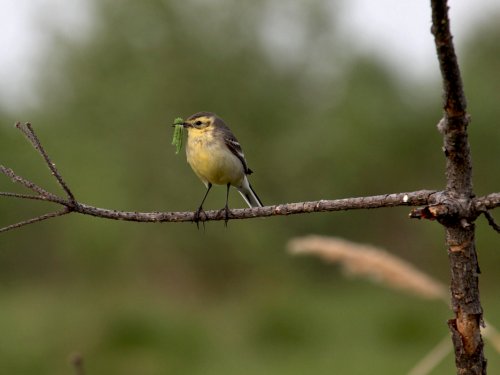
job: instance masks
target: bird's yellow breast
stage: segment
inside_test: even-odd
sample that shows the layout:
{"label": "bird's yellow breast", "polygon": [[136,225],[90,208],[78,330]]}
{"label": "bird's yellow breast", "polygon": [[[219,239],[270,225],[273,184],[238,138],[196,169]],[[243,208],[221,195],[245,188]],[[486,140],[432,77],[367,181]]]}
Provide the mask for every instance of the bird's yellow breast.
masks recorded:
{"label": "bird's yellow breast", "polygon": [[205,184],[209,183],[223,185],[230,184],[237,187],[241,186],[242,181],[245,175],[243,166],[241,162],[227,147],[223,139],[215,136],[212,128],[208,127],[202,129],[190,128],[188,131],[188,136],[186,148],[187,161],[197,175]]}

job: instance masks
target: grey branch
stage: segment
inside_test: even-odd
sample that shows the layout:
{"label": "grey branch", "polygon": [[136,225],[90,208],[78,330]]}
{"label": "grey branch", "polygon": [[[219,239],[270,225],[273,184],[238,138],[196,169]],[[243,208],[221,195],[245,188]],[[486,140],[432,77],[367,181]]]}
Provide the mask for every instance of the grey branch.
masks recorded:
{"label": "grey branch", "polygon": [[74,201],[74,197],[72,193],[62,178],[62,177],[56,168],[54,162],[53,164],[48,155],[42,146],[40,141],[36,135],[30,123],[21,124],[19,121],[16,126],[26,137],[32,144],[39,153],[44,159],[52,174],[57,180],[59,184],[63,189],[66,193],[68,197],[71,201]]}
{"label": "grey branch", "polygon": [[[67,198],[63,198],[51,193],[34,183],[18,175],[11,169],[0,165],[0,172],[8,177],[13,181],[31,190],[36,194],[22,194],[10,192],[0,192],[0,196],[20,199],[39,200],[47,201],[63,206],[61,210],[43,215],[1,228],[0,233],[40,221],[72,213],[76,213],[108,219],[141,222],[192,222],[194,218],[194,212],[147,212],[121,211],[96,207],[78,202],[45,150],[30,124],[20,125],[18,122],[17,126],[42,156],[57,181],[66,193]],[[230,219],[247,219],[300,214],[318,212],[328,212],[401,206],[426,207],[435,207],[443,203],[442,199],[446,199],[449,205],[449,198],[442,192],[431,190],[421,190],[410,192],[396,193],[372,196],[280,204],[257,208],[237,209],[230,210]],[[500,194],[496,193],[474,200],[477,213],[485,213],[489,209],[500,206]],[[212,210],[204,212],[202,216],[202,221],[213,221],[224,220],[225,216],[222,211]],[[415,215],[419,218],[431,218],[421,215]]]}
{"label": "grey branch", "polygon": [[[23,133],[42,157],[59,184],[66,193],[67,198],[63,198],[51,193],[34,183],[18,175],[11,169],[0,165],[0,171],[14,182],[22,185],[36,193],[32,195],[7,192],[0,192],[0,196],[21,199],[42,200],[55,203],[64,206],[62,210],[40,216],[4,227],[0,231],[3,232],[36,222],[67,214],[71,212],[109,219],[142,222],[188,222],[194,220],[194,212],[130,212],[94,207],[77,201],[66,183],[45,150],[30,123],[24,124],[17,123],[16,127]],[[436,192],[428,190],[419,190],[414,192],[389,194],[374,196],[350,198],[281,204],[257,208],[241,209],[234,209],[230,211],[230,219],[243,219],[320,212],[402,206],[414,206],[425,205],[432,201],[431,197]],[[226,218],[222,211],[211,210],[202,215],[202,221],[222,220]]]}
{"label": "grey branch", "polygon": [[[419,206],[428,204],[433,201],[432,196],[438,192],[430,190],[422,190],[412,192],[387,194],[374,196],[350,198],[281,204],[255,208],[239,209],[230,210],[230,219],[245,219],[319,212],[326,212],[401,206]],[[73,212],[85,215],[117,220],[141,222],[189,222],[194,220],[194,212],[148,212],[120,211],[96,207],[76,201],[65,183],[66,188],[69,193],[67,199],[56,196],[35,184],[16,174],[12,169],[0,165],[0,172],[11,178],[13,182],[18,183],[34,191],[37,195],[31,195],[6,192],[0,192],[0,196],[22,199],[41,200],[52,202],[63,206],[63,210],[38,217],[2,228],[0,232],[17,228],[24,225]],[[224,220],[226,215],[221,211],[211,210],[202,215],[202,221],[209,221]],[[39,143],[37,150],[43,149]]]}
{"label": "grey branch", "polygon": [[67,214],[70,212],[68,209],[62,209],[62,210],[54,212],[41,215],[24,221],[9,225],[5,227],[0,228],[0,233],[15,229],[23,226],[31,224],[49,219]]}

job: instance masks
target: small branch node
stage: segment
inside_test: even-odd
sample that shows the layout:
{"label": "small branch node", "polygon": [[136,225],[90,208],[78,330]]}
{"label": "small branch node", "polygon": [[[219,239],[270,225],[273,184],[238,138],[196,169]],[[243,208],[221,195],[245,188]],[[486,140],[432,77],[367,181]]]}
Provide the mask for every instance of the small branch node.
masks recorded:
{"label": "small branch node", "polygon": [[434,204],[436,205],[431,205],[414,209],[410,212],[409,217],[419,219],[436,220],[448,214],[449,212],[448,207],[443,204]]}
{"label": "small branch node", "polygon": [[445,134],[446,128],[446,120],[445,118],[441,118],[437,125],[437,127],[438,131],[442,134]]}
{"label": "small branch node", "polygon": [[469,223],[467,219],[463,218],[460,221],[460,223],[461,227],[465,229],[470,228],[471,224],[472,223]]}

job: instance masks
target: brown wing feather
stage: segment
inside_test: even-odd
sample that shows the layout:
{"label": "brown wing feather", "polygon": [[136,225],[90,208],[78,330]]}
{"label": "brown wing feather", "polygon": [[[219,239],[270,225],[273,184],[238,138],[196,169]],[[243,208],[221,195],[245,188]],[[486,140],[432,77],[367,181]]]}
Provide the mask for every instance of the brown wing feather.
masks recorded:
{"label": "brown wing feather", "polygon": [[216,121],[218,121],[217,127],[216,129],[222,133],[224,140],[225,144],[229,149],[241,162],[244,168],[245,174],[249,175],[254,172],[248,167],[240,144],[229,128],[227,127],[221,119],[217,118]]}

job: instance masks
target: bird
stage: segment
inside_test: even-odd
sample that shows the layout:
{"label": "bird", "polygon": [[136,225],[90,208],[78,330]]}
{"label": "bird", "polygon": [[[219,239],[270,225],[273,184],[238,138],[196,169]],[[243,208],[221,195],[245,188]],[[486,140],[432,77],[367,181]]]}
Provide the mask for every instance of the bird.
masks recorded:
{"label": "bird", "polygon": [[186,156],[188,163],[207,189],[193,219],[198,225],[203,209],[203,205],[213,185],[226,185],[226,202],[224,207],[225,213],[225,227],[229,218],[229,211],[228,202],[230,186],[235,187],[239,192],[249,207],[263,207],[262,202],[259,198],[250,184],[247,176],[254,172],[249,168],[240,144],[235,136],[223,119],[211,112],[198,112],[187,118],[182,124],[183,128],[187,130]]}

